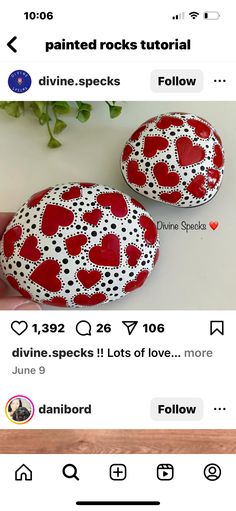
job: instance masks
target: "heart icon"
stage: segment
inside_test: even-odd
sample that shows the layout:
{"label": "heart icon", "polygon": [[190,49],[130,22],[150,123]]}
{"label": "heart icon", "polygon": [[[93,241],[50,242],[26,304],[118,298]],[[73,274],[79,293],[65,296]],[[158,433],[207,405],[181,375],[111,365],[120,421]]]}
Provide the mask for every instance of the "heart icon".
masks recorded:
{"label": "heart icon", "polygon": [[119,239],[116,235],[112,234],[108,234],[103,237],[101,246],[95,246],[90,249],[89,255],[90,261],[99,266],[119,266],[120,262],[120,243]]}
{"label": "heart icon", "polygon": [[87,243],[87,236],[86,236],[83,234],[79,234],[66,239],[65,241],[68,252],[70,255],[75,256],[79,255],[81,251],[81,247]]}
{"label": "heart icon", "polygon": [[140,272],[134,280],[126,284],[125,288],[125,292],[130,292],[135,290],[142,286],[146,279],[147,279],[149,272],[146,270],[144,270]]}
{"label": "heart icon", "polygon": [[221,145],[215,145],[214,149],[215,153],[213,160],[213,163],[216,167],[221,168],[223,166],[224,162],[224,158],[222,150],[220,146]]}
{"label": "heart icon", "polygon": [[13,321],[11,324],[11,328],[16,334],[20,336],[21,335],[26,331],[28,327],[28,323],[24,321]]}
{"label": "heart icon", "polygon": [[126,254],[128,258],[128,263],[130,267],[136,266],[141,256],[142,252],[134,245],[128,245],[126,249]]}
{"label": "heart icon", "polygon": [[32,235],[27,238],[26,239],[20,251],[19,255],[25,259],[32,261],[37,261],[39,260],[41,256],[41,252],[40,251],[37,247],[38,243],[38,240],[36,236]]}
{"label": "heart icon", "polygon": [[74,218],[73,212],[66,208],[61,206],[48,204],[46,207],[42,220],[42,233],[48,236],[52,236],[57,233],[59,227],[65,227],[69,226],[73,222]]}
{"label": "heart icon", "polygon": [[60,265],[57,261],[53,260],[46,260],[39,265],[32,273],[29,278],[35,283],[47,290],[53,292],[61,291],[60,290],[62,286],[61,281],[57,277],[60,271]]}
{"label": "heart icon", "polygon": [[111,193],[104,193],[100,194],[97,196],[97,200],[98,204],[104,207],[110,207],[111,211],[113,215],[119,218],[124,217],[128,214],[128,208],[125,200],[121,193],[117,192],[113,192]]}
{"label": "heart icon", "polygon": [[152,157],[156,155],[157,151],[161,151],[166,149],[168,147],[169,143],[167,139],[163,137],[159,136],[146,136],[145,139],[143,153],[145,157]]}
{"label": "heart icon", "polygon": [[176,192],[166,193],[161,193],[159,197],[160,199],[161,200],[168,203],[173,204],[177,203],[181,198],[181,193],[177,191]]}
{"label": "heart icon", "polygon": [[203,198],[205,195],[207,191],[205,187],[205,176],[201,175],[196,175],[195,177],[190,183],[187,188],[187,189],[194,197],[199,198]]}
{"label": "heart icon", "polygon": [[34,207],[39,204],[42,199],[51,189],[52,188],[46,188],[48,189],[41,190],[41,191],[36,193],[33,195],[32,195],[27,204],[29,208]]}
{"label": "heart icon", "polygon": [[133,160],[131,160],[128,164],[127,173],[128,181],[131,183],[138,184],[136,185],[143,186],[146,182],[146,176],[143,172],[139,171],[139,166],[137,162]]}
{"label": "heart icon", "polygon": [[11,286],[15,289],[24,297],[29,299],[33,299],[32,298],[28,291],[27,291],[21,287],[19,285],[17,281],[14,277],[10,276],[7,276],[7,280]]}
{"label": "heart icon", "polygon": [[93,211],[84,213],[83,217],[84,221],[85,221],[90,224],[94,226],[97,226],[99,222],[102,217],[102,213],[100,209],[96,208],[98,209],[94,209]]}
{"label": "heart icon", "polygon": [[74,303],[78,305],[85,306],[92,306],[97,305],[105,301],[106,299],[106,295],[102,293],[96,293],[92,295],[78,294],[74,299]]}
{"label": "heart icon", "polygon": [[152,219],[144,215],[141,215],[139,221],[139,222],[141,226],[144,230],[144,238],[147,244],[152,245],[154,245],[157,239],[157,228],[155,224],[152,220]]}
{"label": "heart icon", "polygon": [[81,190],[79,186],[72,186],[69,190],[63,193],[61,197],[62,197],[63,200],[69,200],[76,199],[80,198],[81,194]]}
{"label": "heart icon", "polygon": [[198,120],[192,119],[190,119],[187,121],[190,126],[194,128],[195,132],[195,134],[201,138],[205,139],[209,138],[209,137],[211,133],[211,128],[203,122]]}
{"label": "heart icon", "polygon": [[129,157],[131,154],[133,150],[133,148],[128,144],[127,144],[124,149],[122,155],[122,161],[126,161]]}
{"label": "heart icon", "polygon": [[100,281],[102,275],[100,271],[94,270],[89,271],[85,270],[81,270],[77,272],[77,277],[85,288],[88,289],[89,289],[94,286],[94,285]]}
{"label": "heart icon", "polygon": [[22,228],[18,225],[11,228],[7,231],[5,232],[3,240],[3,248],[5,257],[10,257],[14,254],[15,245],[20,239],[22,235]]}
{"label": "heart icon", "polygon": [[213,231],[216,230],[219,224],[219,222],[217,221],[213,221],[209,222],[209,225]]}
{"label": "heart icon", "polygon": [[177,139],[176,144],[178,154],[179,164],[182,166],[187,166],[195,164],[201,162],[205,157],[205,151],[201,146],[197,145],[193,145],[191,140],[187,137],[181,137]]}
{"label": "heart icon", "polygon": [[182,125],[183,123],[184,122],[180,119],[176,117],[168,116],[162,116],[160,120],[159,120],[157,124],[157,128],[162,129],[167,129],[171,126],[175,126],[177,127]]}
{"label": "heart icon", "polygon": [[153,171],[154,174],[157,181],[160,186],[164,186],[169,187],[175,186],[179,183],[180,179],[180,178],[177,172],[169,172],[169,168],[167,164],[164,162],[159,162],[154,166]]}

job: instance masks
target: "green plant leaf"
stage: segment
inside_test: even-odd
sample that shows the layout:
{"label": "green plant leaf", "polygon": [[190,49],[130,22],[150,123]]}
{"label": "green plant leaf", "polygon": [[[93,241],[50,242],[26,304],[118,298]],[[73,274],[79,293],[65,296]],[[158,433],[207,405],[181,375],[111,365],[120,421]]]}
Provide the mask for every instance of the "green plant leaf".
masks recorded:
{"label": "green plant leaf", "polygon": [[78,108],[76,117],[77,119],[78,120],[83,123],[89,120],[90,116],[91,116],[92,106],[91,104],[77,101],[76,103]]}
{"label": "green plant leaf", "polygon": [[67,126],[67,125],[64,121],[60,119],[56,119],[53,131],[56,134],[58,134],[62,132]]}
{"label": "green plant leaf", "polygon": [[62,145],[56,138],[52,137],[51,137],[48,143],[48,147],[50,148],[54,148],[52,149],[60,147]]}
{"label": "green plant leaf", "polygon": [[112,119],[116,118],[121,114],[122,108],[121,106],[109,104],[109,108],[110,118]]}
{"label": "green plant leaf", "polygon": [[51,101],[53,111],[55,115],[64,115],[70,112],[71,108],[68,102],[64,101],[53,101],[52,103]]}
{"label": "green plant leaf", "polygon": [[7,102],[6,101],[5,110],[8,114],[9,115],[16,118],[20,117],[22,114],[24,109],[23,106],[23,102]]}

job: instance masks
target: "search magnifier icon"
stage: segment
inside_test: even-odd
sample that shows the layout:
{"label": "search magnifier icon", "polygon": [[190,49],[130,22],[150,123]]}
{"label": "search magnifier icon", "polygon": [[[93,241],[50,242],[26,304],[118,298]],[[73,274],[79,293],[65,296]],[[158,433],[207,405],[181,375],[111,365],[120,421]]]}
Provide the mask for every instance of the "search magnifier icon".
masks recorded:
{"label": "search magnifier icon", "polygon": [[63,467],[62,472],[64,476],[65,477],[69,479],[74,478],[79,481],[79,477],[77,475],[77,469],[75,465],[71,464],[67,464]]}

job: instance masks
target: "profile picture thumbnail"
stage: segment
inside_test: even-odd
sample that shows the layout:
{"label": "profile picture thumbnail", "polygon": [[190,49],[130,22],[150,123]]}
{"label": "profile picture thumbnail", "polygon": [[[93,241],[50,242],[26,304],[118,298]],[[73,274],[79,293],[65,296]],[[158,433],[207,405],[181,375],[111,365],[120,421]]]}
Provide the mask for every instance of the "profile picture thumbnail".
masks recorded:
{"label": "profile picture thumbnail", "polygon": [[17,395],[10,398],[7,403],[5,409],[6,415],[8,419],[12,422],[16,424],[25,424],[30,421],[33,417],[34,413],[34,405],[32,401],[28,397],[21,395]]}

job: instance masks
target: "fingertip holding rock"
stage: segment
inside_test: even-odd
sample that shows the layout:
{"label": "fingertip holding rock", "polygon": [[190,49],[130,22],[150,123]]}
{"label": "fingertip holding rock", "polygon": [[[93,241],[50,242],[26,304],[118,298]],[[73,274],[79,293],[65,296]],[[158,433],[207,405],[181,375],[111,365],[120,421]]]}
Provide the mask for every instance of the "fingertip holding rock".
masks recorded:
{"label": "fingertip holding rock", "polygon": [[1,299],[0,300],[0,310],[16,310],[14,311],[21,310],[26,310],[24,311],[31,310],[41,310],[41,306],[38,304],[34,302],[27,300],[25,300],[19,297],[9,297]]}

